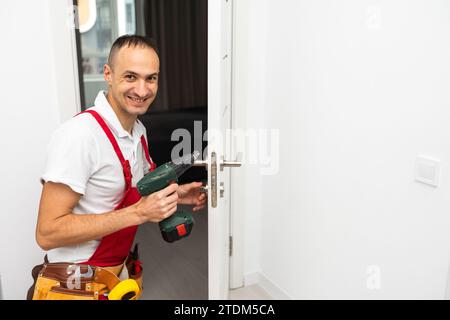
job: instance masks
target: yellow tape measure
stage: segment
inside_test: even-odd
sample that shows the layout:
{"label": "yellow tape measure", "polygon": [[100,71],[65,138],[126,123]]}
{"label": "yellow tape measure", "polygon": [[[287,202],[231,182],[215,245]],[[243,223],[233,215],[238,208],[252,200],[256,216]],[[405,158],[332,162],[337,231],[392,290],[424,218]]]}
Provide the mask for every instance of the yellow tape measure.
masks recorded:
{"label": "yellow tape measure", "polygon": [[127,279],[118,283],[109,293],[108,296],[108,300],[136,300],[140,293],[140,289],[138,284],[135,280],[131,279]]}

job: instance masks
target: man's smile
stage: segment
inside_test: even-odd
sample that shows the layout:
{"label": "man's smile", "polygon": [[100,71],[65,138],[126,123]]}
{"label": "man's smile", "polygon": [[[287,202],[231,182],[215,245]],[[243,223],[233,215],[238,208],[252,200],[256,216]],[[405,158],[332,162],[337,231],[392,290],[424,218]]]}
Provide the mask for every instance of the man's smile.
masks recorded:
{"label": "man's smile", "polygon": [[149,98],[149,97],[144,98],[140,98],[127,95],[127,98],[133,101],[133,102],[141,104],[142,103],[146,102]]}

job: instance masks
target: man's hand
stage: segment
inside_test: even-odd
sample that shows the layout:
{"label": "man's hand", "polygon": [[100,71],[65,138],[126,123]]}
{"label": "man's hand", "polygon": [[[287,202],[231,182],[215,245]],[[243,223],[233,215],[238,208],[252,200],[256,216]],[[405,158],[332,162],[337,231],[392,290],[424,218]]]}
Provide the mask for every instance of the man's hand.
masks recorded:
{"label": "man's hand", "polygon": [[206,203],[207,198],[205,193],[201,192],[200,189],[202,186],[202,182],[192,182],[192,183],[181,185],[179,186],[177,191],[178,195],[178,204],[188,205],[192,205],[195,207],[191,210],[195,212],[204,208]]}
{"label": "man's hand", "polygon": [[153,193],[148,196],[142,197],[139,202],[134,205],[142,223],[147,222],[159,222],[169,217],[176,212],[177,208],[178,198],[178,191],[179,187],[178,184],[172,184],[167,187],[157,192]]}

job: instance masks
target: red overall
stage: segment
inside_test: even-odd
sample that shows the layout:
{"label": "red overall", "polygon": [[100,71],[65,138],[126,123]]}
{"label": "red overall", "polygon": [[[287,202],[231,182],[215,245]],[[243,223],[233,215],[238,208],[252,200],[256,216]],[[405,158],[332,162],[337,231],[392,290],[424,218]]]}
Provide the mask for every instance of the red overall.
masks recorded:
{"label": "red overall", "polygon": [[[124,263],[130,251],[137,231],[138,226],[132,226],[103,237],[98,247],[89,260],[83,263],[95,266],[102,267],[116,266]],[[90,113],[97,121],[107,136],[113,147],[122,165],[125,181],[125,190],[123,198],[115,210],[118,210],[132,205],[139,201],[141,197],[136,188],[132,186],[132,175],[129,161],[125,159],[120,149],[118,144],[111,131],[101,116],[96,112],[92,110],[88,110],[83,113]],[[143,147],[145,156],[150,165],[150,171],[153,171],[156,167],[149,154],[146,139],[142,134],[141,139],[141,143]]]}

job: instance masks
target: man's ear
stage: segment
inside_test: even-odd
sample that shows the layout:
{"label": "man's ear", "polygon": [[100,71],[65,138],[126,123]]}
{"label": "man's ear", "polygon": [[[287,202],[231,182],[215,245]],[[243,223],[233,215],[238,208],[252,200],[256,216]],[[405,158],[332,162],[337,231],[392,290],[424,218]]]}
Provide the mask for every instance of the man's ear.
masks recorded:
{"label": "man's ear", "polygon": [[112,68],[107,64],[105,64],[103,68],[104,75],[104,79],[108,84],[110,87],[112,84]]}

